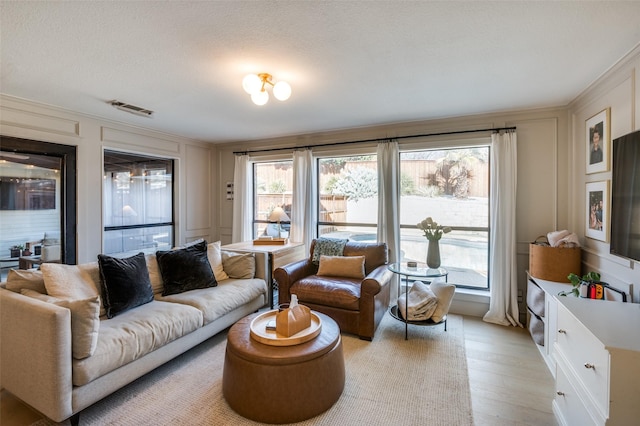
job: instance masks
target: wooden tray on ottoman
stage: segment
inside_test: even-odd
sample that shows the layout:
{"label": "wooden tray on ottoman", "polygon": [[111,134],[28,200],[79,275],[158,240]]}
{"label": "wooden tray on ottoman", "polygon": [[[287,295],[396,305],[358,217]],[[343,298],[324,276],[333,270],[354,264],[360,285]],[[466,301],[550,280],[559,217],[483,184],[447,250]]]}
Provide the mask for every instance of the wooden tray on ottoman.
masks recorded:
{"label": "wooden tray on ottoman", "polygon": [[261,343],[273,346],[291,346],[301,344],[311,340],[318,336],[321,332],[322,324],[320,317],[316,315],[312,310],[311,315],[311,326],[289,337],[285,337],[281,335],[277,334],[275,330],[267,330],[266,325],[270,320],[275,320],[278,310],[272,310],[261,314],[252,320],[250,327],[250,337]]}

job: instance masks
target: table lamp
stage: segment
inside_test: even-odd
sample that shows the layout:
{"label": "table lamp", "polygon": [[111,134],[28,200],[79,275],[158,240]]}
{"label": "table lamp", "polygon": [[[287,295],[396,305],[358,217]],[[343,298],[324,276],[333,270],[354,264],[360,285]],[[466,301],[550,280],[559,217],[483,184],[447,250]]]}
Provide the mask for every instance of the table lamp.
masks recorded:
{"label": "table lamp", "polygon": [[277,222],[278,230],[278,238],[281,238],[281,231],[280,222],[283,221],[290,221],[290,219],[283,209],[281,208],[283,207],[276,207],[271,213],[268,220],[272,222]]}

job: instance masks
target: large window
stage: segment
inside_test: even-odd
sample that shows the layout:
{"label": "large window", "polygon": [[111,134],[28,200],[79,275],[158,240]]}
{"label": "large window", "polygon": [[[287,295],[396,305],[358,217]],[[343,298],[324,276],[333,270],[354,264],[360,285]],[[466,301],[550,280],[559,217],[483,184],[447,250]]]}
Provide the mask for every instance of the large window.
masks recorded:
{"label": "large window", "polygon": [[128,255],[140,252],[152,252],[170,249],[174,244],[174,231],[173,160],[105,150],[104,155],[103,198],[104,224],[104,253],[109,254]]}
{"label": "large window", "polygon": [[482,289],[488,289],[489,221],[489,146],[468,148],[427,150],[402,152],[400,156],[401,187],[400,208],[401,236],[401,255],[404,261],[410,260],[425,262],[427,251],[428,241],[421,231],[415,225],[429,216],[438,223],[452,228],[452,232],[444,234],[440,242],[440,249],[442,264],[449,272],[448,281],[463,287]]}
{"label": "large window", "polygon": [[9,268],[32,268],[43,262],[59,262],[71,264],[76,263],[76,209],[67,207],[76,205],[76,147],[74,146],[0,136],[0,278],[5,279]]}
{"label": "large window", "polygon": [[283,209],[288,218],[291,219],[292,194],[293,182],[293,161],[289,161],[257,162],[253,164],[253,192],[254,196],[253,221],[253,233],[255,238],[266,236],[288,238],[290,228],[290,221],[280,222],[280,229],[278,224],[270,219],[274,210],[279,207]]}
{"label": "large window", "polygon": [[322,158],[318,159],[318,236],[338,238],[348,238],[352,240],[374,242],[377,238],[378,190],[377,161],[376,155],[365,155],[363,156],[353,156]]}

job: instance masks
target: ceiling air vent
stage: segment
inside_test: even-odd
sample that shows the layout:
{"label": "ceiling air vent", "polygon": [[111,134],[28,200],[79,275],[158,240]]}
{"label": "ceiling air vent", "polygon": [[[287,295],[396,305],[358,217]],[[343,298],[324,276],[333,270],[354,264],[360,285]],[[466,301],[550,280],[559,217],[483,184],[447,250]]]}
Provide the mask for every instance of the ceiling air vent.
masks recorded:
{"label": "ceiling air vent", "polygon": [[113,101],[108,101],[108,105],[109,104],[118,109],[124,111],[137,115],[147,117],[151,117],[154,111],[133,105],[122,102],[115,100],[111,100]]}

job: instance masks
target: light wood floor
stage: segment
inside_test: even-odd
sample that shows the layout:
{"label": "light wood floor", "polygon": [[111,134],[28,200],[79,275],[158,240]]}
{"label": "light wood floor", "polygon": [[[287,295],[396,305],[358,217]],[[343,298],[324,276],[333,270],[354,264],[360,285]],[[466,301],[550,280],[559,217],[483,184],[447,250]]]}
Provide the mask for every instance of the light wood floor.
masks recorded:
{"label": "light wood floor", "polygon": [[[543,426],[556,426],[557,424],[551,410],[554,386],[553,379],[534,343],[525,329],[499,326],[486,323],[479,318],[464,316],[466,350],[474,418],[476,426],[528,425]],[[31,424],[42,417],[4,390],[0,392],[0,426],[22,426]]]}

